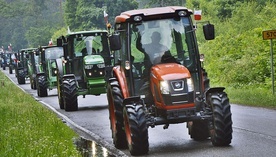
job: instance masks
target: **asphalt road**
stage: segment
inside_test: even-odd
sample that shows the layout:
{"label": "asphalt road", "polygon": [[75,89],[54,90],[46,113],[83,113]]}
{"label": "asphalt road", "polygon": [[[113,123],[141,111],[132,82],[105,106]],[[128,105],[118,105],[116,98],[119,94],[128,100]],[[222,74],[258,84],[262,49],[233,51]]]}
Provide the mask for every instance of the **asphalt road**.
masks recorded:
{"label": "asphalt road", "polygon": [[[199,142],[194,141],[190,138],[185,124],[178,124],[170,125],[168,129],[164,130],[162,125],[154,128],[149,128],[149,152],[148,157],[182,157],[186,156],[201,157],[223,157],[227,156],[236,157],[271,157],[276,156],[276,110],[272,110],[261,108],[243,106],[239,105],[231,104],[233,127],[233,137],[231,145],[227,147],[213,147],[210,140]],[[109,122],[109,115],[107,107],[108,105],[106,95],[96,96],[86,96],[86,98],[78,97],[79,110],[75,112],[66,112],[60,109],[59,108],[56,89],[49,91],[49,96],[44,98],[38,97],[36,91],[31,89],[28,80],[25,85],[21,85],[19,86],[32,95],[39,101],[48,106],[57,113],[67,118],[80,128],[93,136],[92,139],[110,149],[114,149],[112,142],[111,133]],[[119,155],[117,156],[130,156],[128,150],[122,150],[122,152],[118,151]],[[14,74],[8,74],[8,70],[5,70],[6,75],[10,77],[17,84]]]}

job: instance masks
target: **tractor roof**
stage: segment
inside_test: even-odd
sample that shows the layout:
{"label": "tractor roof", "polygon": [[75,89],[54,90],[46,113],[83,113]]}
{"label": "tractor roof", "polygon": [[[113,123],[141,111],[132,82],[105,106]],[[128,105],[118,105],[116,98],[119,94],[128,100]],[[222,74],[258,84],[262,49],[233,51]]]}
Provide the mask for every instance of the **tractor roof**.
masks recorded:
{"label": "tractor roof", "polygon": [[180,11],[184,11],[189,15],[193,14],[192,10],[185,8],[187,7],[173,6],[170,6],[166,7],[162,7],[152,8],[133,10],[127,11],[122,13],[118,16],[116,16],[115,21],[115,23],[121,23],[125,22],[130,21],[132,20],[134,16],[140,15],[144,19],[148,17],[150,17],[156,19],[162,19],[162,17],[167,18],[176,14]]}
{"label": "tractor roof", "polygon": [[91,31],[84,31],[74,32],[70,32],[65,36],[69,37],[77,35],[77,36],[81,35],[86,36],[93,36],[98,33],[102,33],[107,34],[108,33],[107,30],[95,30]]}
{"label": "tractor roof", "polygon": [[59,47],[55,45],[51,45],[49,46],[41,46],[41,48],[45,49],[55,47]]}
{"label": "tractor roof", "polygon": [[35,48],[24,48],[26,49],[22,49],[19,51],[24,52],[31,51],[37,49]]}

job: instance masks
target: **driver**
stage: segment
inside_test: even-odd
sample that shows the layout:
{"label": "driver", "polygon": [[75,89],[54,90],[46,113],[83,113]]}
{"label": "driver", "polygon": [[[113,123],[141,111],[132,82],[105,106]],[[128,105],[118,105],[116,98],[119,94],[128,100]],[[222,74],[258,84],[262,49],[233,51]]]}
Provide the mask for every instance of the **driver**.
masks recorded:
{"label": "driver", "polygon": [[[149,59],[150,60],[152,64],[156,64],[161,62],[161,55],[162,57],[164,53],[169,50],[167,47],[160,43],[161,39],[161,37],[160,33],[155,31],[155,32],[152,33],[151,38],[151,43],[147,44],[142,44],[140,48],[136,47],[145,54],[145,59]],[[141,38],[140,39],[141,41]]]}

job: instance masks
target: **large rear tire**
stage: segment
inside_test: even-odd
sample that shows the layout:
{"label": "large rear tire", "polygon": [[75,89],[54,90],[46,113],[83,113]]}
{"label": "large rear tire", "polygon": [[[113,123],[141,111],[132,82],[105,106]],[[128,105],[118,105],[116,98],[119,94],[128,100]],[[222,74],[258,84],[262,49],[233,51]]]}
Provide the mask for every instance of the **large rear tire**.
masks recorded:
{"label": "large rear tire", "polygon": [[218,93],[213,93],[210,98],[210,101],[213,113],[213,119],[211,128],[210,132],[212,144],[215,146],[226,146],[230,144],[232,139],[232,117],[231,119],[232,114],[230,109],[230,105],[229,100],[226,93],[224,92],[216,92]]}
{"label": "large rear tire", "polygon": [[77,85],[75,80],[73,79],[67,79],[63,81],[63,95],[64,107],[65,111],[77,111],[78,109],[78,103],[77,96],[78,98],[77,91]]}
{"label": "large rear tire", "polygon": [[129,149],[131,155],[143,155],[148,153],[149,149],[148,133],[148,129],[146,121],[146,117],[144,111],[143,106],[139,101],[138,103],[128,104],[130,105],[125,105],[124,110],[124,123],[127,140]]}
{"label": "large rear tire", "polygon": [[123,99],[122,94],[118,81],[114,78],[112,78],[109,83],[107,89],[107,95],[109,107],[109,116],[111,129],[112,133],[113,143],[117,149],[123,149],[127,148],[127,144],[125,132],[123,129],[124,125],[123,118]]}
{"label": "large rear tire", "polygon": [[48,95],[48,90],[47,92],[48,86],[48,85],[47,81],[46,76],[40,75],[42,76],[38,76],[37,79],[37,95],[41,97],[47,97]]}

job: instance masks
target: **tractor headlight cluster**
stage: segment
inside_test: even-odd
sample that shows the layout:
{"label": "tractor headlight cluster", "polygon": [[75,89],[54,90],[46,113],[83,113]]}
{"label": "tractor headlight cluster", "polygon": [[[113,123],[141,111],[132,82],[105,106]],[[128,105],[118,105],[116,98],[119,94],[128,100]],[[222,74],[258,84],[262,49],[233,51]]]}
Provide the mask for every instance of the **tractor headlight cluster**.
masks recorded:
{"label": "tractor headlight cluster", "polygon": [[162,94],[169,94],[170,90],[169,92],[169,85],[168,81],[160,81],[160,90]]}
{"label": "tractor headlight cluster", "polygon": [[190,92],[194,91],[194,85],[192,79],[193,78],[187,78],[187,82],[188,92]]}

